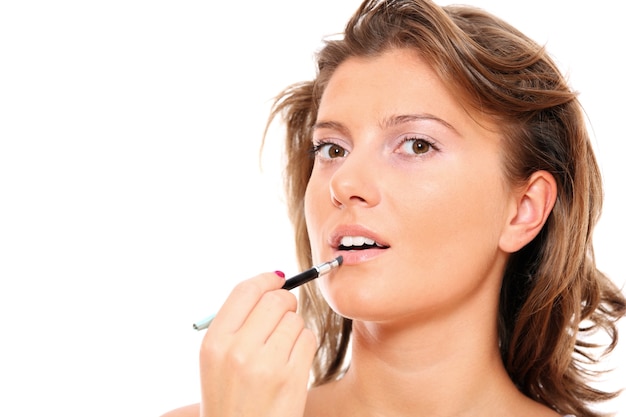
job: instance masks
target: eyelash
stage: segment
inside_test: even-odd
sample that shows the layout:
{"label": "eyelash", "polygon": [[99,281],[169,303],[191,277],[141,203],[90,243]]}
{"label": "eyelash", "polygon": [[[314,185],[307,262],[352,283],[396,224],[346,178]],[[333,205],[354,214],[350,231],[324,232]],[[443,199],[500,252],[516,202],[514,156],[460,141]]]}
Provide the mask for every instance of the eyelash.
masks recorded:
{"label": "eyelash", "polygon": [[414,143],[420,142],[424,144],[429,148],[426,152],[418,154],[419,153],[414,153],[415,156],[419,156],[424,154],[429,153],[432,151],[438,151],[439,149],[435,144],[434,142],[425,138],[421,137],[408,137],[403,139],[401,144],[400,147],[401,148],[406,144],[412,142],[416,142]]}
{"label": "eyelash", "polygon": [[[398,148],[401,149],[403,148],[405,144],[412,142],[419,142],[426,145],[429,149],[422,153],[413,153],[413,156],[420,156],[431,152],[432,151],[438,151],[439,149],[433,141],[426,139],[422,137],[407,137],[403,139]],[[319,155],[322,150],[323,149],[328,146],[335,146],[339,148],[344,152],[349,152],[343,147],[335,142],[322,140],[318,142],[313,145],[310,151],[311,155],[315,157],[315,156]],[[335,159],[328,156],[324,156],[324,159]]]}
{"label": "eyelash", "polygon": [[345,152],[345,149],[341,146],[333,142],[329,141],[319,141],[313,145],[310,151],[311,155],[316,156],[319,154],[324,147],[333,145],[338,147],[344,150]]}

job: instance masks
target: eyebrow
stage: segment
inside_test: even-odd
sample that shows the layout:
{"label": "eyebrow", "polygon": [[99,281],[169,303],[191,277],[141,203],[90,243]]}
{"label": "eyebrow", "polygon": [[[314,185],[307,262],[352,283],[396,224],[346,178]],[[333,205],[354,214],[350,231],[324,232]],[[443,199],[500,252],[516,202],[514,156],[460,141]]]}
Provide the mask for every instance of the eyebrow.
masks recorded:
{"label": "eyebrow", "polygon": [[[458,131],[448,122],[436,116],[426,113],[422,113],[420,114],[411,114],[395,115],[384,118],[380,124],[381,128],[388,128],[397,126],[406,123],[417,121],[434,121],[453,131],[458,134]],[[316,123],[312,126],[314,130],[326,128],[340,131],[345,134],[349,130],[342,124],[335,121],[321,121]]]}
{"label": "eyebrow", "polygon": [[427,120],[425,121],[432,121],[436,122],[453,131],[458,134],[457,130],[451,124],[444,120],[438,117],[431,114],[425,113],[419,114],[413,114],[395,115],[384,119],[381,124],[381,127],[386,128],[394,127],[398,125],[410,122]]}
{"label": "eyebrow", "polygon": [[320,121],[322,122],[317,122],[312,126],[313,130],[322,129],[329,129],[341,131],[342,133],[346,133],[348,130],[344,125],[338,122],[332,121]]}

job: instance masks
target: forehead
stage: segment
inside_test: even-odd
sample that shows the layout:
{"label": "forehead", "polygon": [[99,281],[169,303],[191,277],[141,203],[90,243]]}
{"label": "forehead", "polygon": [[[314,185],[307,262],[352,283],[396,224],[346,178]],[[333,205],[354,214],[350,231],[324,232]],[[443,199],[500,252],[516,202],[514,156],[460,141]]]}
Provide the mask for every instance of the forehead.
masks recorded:
{"label": "forehead", "polygon": [[497,131],[495,124],[486,116],[475,111],[470,111],[470,106],[462,99],[463,95],[456,87],[444,82],[416,50],[395,48],[373,57],[350,57],[337,67],[328,82],[321,99],[318,114],[318,121],[357,111],[367,112],[370,117],[376,115],[381,119],[393,114],[426,113],[436,115],[459,129],[480,126],[491,131]]}
{"label": "forehead", "polygon": [[[437,76],[433,69],[425,62],[418,53],[407,49],[392,49],[371,57],[351,57],[347,59],[338,66],[330,78],[322,97],[322,101],[333,103],[348,95],[353,96],[366,93],[378,92],[379,98],[397,99],[415,93],[419,90],[432,93],[436,90],[442,90],[436,93],[449,94],[446,87]],[[417,99],[425,97],[414,97]]]}

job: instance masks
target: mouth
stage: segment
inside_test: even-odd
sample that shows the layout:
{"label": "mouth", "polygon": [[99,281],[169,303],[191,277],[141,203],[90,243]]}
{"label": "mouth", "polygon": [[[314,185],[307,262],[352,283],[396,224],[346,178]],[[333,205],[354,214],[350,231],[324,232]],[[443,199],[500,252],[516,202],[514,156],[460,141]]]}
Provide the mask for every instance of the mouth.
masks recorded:
{"label": "mouth", "polygon": [[378,234],[367,227],[357,224],[339,225],[331,234],[328,241],[330,247],[333,251],[333,256],[341,255],[343,258],[343,265],[347,266],[356,265],[370,261],[389,251],[391,245]]}
{"label": "mouth", "polygon": [[357,251],[371,249],[385,249],[389,248],[389,246],[378,242],[371,238],[363,236],[342,236],[336,248],[340,251]]}

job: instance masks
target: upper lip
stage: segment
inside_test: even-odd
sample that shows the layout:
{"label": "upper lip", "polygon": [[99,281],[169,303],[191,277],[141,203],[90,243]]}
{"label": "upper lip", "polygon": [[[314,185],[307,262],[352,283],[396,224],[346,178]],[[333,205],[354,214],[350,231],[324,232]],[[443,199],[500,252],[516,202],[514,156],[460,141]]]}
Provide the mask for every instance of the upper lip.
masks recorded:
{"label": "upper lip", "polygon": [[359,236],[374,240],[377,245],[387,248],[390,246],[389,243],[376,233],[364,226],[360,225],[342,225],[333,230],[329,237],[329,242],[332,248],[337,249],[340,247],[341,239],[345,236]]}

